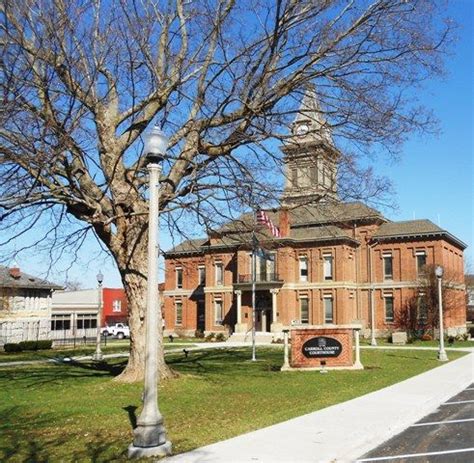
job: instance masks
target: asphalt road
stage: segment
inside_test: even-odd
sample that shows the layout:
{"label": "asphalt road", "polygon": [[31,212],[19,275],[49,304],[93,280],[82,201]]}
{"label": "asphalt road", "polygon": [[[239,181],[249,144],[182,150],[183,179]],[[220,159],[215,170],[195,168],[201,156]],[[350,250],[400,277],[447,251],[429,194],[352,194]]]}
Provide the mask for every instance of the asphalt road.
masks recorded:
{"label": "asphalt road", "polygon": [[435,412],[428,415],[401,433],[359,458],[357,462],[414,463],[474,463],[474,383],[470,386],[441,405]]}

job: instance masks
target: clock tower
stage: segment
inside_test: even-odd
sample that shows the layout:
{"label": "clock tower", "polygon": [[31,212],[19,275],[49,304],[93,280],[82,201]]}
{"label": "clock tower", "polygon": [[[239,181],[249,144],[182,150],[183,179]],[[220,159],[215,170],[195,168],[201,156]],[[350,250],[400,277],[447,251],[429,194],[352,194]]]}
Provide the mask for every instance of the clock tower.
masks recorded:
{"label": "clock tower", "polygon": [[319,106],[317,97],[313,87],[308,87],[304,95],[300,107],[294,121],[291,126],[291,133],[281,150],[285,154],[284,158],[285,186],[281,201],[283,207],[293,207],[318,201],[337,200],[337,192],[336,179],[339,154],[333,143],[330,129]]}

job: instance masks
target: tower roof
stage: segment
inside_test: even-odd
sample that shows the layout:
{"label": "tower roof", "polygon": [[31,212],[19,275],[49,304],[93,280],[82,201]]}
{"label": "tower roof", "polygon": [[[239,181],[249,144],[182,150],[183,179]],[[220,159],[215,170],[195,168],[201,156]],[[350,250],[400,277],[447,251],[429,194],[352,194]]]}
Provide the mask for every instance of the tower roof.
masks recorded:
{"label": "tower roof", "polygon": [[[314,86],[308,85],[303,96],[301,103],[293,123],[293,133],[299,137],[298,143],[307,142],[324,142],[333,145],[333,142],[331,132],[320,106],[318,96]],[[299,130],[302,126],[306,130]]]}

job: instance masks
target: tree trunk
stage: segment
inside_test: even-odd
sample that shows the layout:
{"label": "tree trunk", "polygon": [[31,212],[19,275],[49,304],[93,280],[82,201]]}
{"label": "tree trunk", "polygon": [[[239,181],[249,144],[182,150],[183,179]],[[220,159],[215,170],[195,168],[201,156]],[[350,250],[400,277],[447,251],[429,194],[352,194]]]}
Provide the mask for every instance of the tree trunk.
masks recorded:
{"label": "tree trunk", "polygon": [[[123,247],[128,250],[121,255],[126,259],[118,257],[117,262],[128,303],[128,321],[130,329],[130,356],[126,367],[122,373],[115,378],[116,381],[129,383],[143,381],[145,368],[146,346],[146,332],[145,328],[147,291],[147,245],[145,237],[139,240],[134,239],[133,250],[128,246]],[[162,320],[161,305],[159,300],[158,307],[158,325],[157,329],[159,338],[158,355],[158,371],[160,380],[177,376],[165,363],[162,332]]]}

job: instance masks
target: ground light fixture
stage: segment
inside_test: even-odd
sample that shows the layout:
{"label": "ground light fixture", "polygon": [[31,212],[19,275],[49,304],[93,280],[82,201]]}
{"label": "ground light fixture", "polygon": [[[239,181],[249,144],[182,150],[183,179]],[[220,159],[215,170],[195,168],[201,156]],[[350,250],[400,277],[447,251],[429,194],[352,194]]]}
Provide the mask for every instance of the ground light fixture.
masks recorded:
{"label": "ground light fixture", "polygon": [[103,354],[101,350],[101,330],[102,308],[102,285],[104,280],[104,276],[100,270],[99,273],[96,275],[98,292],[98,305],[96,327],[96,349],[92,357],[94,361],[103,361]]}
{"label": "ground light fixture", "polygon": [[444,345],[444,332],[443,313],[442,290],[442,281],[444,270],[442,266],[438,265],[435,269],[435,274],[437,278],[438,288],[438,295],[439,317],[439,343],[438,360],[444,362],[448,360]]}
{"label": "ground light fixture", "polygon": [[146,157],[146,164],[149,175],[149,215],[148,238],[148,267],[147,290],[147,306],[145,322],[146,336],[145,351],[145,375],[143,395],[143,409],[137,420],[137,425],[133,432],[134,436],[133,442],[128,449],[128,458],[143,458],[170,455],[172,449],[171,442],[167,440],[163,419],[158,407],[158,344],[159,332],[158,313],[159,309],[158,300],[158,283],[157,279],[158,257],[159,190],[159,182],[161,171],[160,163],[163,159],[169,142],[168,138],[159,127],[155,126],[148,132],[144,134],[144,153]]}

